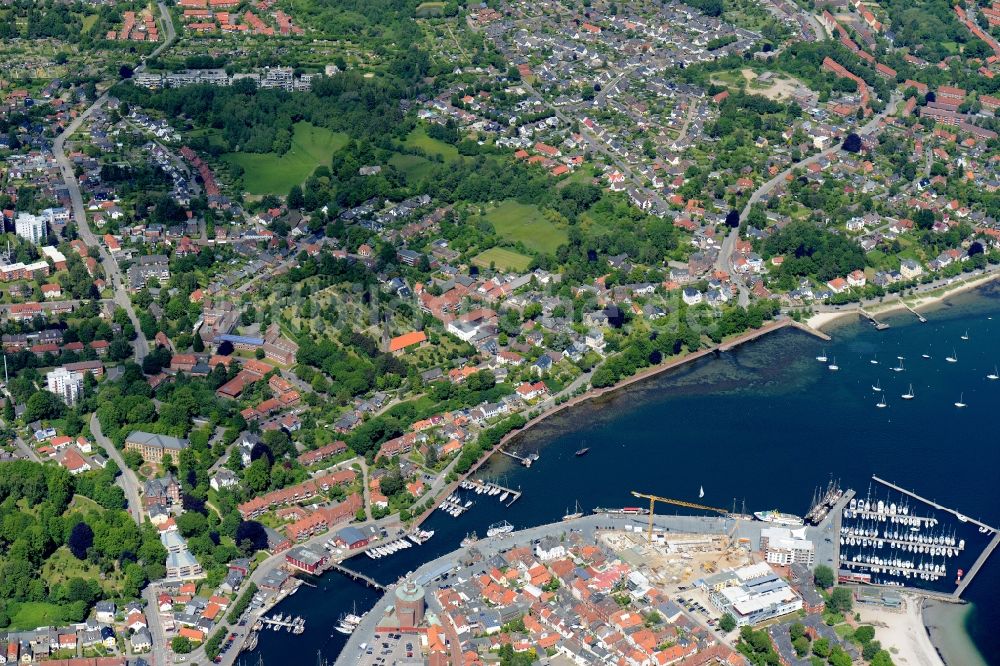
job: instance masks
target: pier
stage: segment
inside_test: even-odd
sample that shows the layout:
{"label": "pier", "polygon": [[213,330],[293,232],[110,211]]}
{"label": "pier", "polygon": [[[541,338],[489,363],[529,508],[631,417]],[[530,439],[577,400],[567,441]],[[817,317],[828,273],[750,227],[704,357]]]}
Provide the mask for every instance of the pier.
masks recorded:
{"label": "pier", "polygon": [[957,511],[942,505],[896,485],[873,474],[872,479],[881,484],[931,506],[936,509],[952,514],[962,522],[968,522],[987,529],[992,533],[997,533],[998,529],[973,518],[965,516]]}
{"label": "pier", "polygon": [[[854,567],[880,571],[884,573],[890,571],[906,572],[917,576],[924,575],[932,575],[940,578],[944,578],[948,576],[947,571],[941,572],[934,572],[917,569],[908,568],[885,563],[871,563],[849,560],[843,560],[840,566],[850,568]],[[899,586],[907,589],[914,589],[908,586]],[[924,591],[917,588],[915,591],[920,593]]]}
{"label": "pier", "polygon": [[958,585],[953,595],[956,599],[960,598],[965,589],[971,582],[974,577],[979,571],[989,557],[1000,543],[1000,533],[995,532],[993,537],[990,542],[977,559],[970,570],[966,574]]}
{"label": "pier", "polygon": [[267,629],[277,630],[283,628],[296,633],[301,633],[305,627],[305,619],[298,617],[293,619],[290,615],[286,618],[280,614],[273,617],[261,617],[260,620]]}
{"label": "pier", "polygon": [[518,499],[523,495],[522,491],[504,487],[495,482],[471,481],[466,480],[459,484],[459,488],[475,492],[478,487],[484,489],[476,494],[481,496],[492,488],[500,491],[494,494],[501,496],[507,494],[510,499],[505,502],[504,506],[509,507]]}
{"label": "pier", "polygon": [[[957,554],[965,549],[965,544],[949,546],[940,544],[930,544],[918,542],[886,538],[882,536],[871,537],[858,533],[854,533],[848,528],[848,534],[843,536],[853,538],[858,541],[881,542],[887,546],[904,549],[909,547],[931,549],[942,549],[956,551]],[[915,554],[931,555],[931,552],[914,551],[906,551]]]}
{"label": "pier", "polygon": [[336,562],[330,562],[327,567],[328,570],[336,571],[354,580],[365,584],[374,589],[384,592],[387,589],[382,584],[370,577],[348,568]]}
{"label": "pier", "polygon": [[855,495],[854,489],[846,489],[841,497],[834,505],[824,520],[832,520],[832,529],[831,542],[833,549],[832,567],[836,572],[839,568],[840,556],[840,542],[838,537],[841,531],[843,513],[844,509]]}
{"label": "pier", "polygon": [[870,313],[863,308],[859,308],[858,311],[860,315],[868,319],[875,327],[878,331],[884,330],[889,328],[889,324],[880,321],[875,318],[875,316]]}
{"label": "pier", "polygon": [[904,301],[901,301],[902,305],[917,318],[920,323],[926,323],[927,319],[908,304]]}
{"label": "pier", "polygon": [[501,448],[499,452],[518,461],[522,465],[529,468],[534,461],[538,459],[538,454],[530,454],[523,456],[507,451]]}
{"label": "pier", "polygon": [[960,582],[952,594],[954,600],[960,599],[961,595],[990,556],[1000,544],[1000,532],[994,527],[973,518],[968,517],[956,511],[896,485],[873,474],[872,479],[885,486],[922,502],[942,511],[952,514],[960,521],[974,524],[994,535],[992,539]]}
{"label": "pier", "polygon": [[[900,525],[911,524],[922,526],[925,524],[929,527],[935,526],[939,521],[935,518],[918,516],[911,514],[907,515],[897,514],[893,515],[885,513],[879,513],[875,511],[867,511],[856,509],[852,511],[857,516],[887,524],[896,524]],[[891,521],[892,518],[897,518],[896,522]]]}

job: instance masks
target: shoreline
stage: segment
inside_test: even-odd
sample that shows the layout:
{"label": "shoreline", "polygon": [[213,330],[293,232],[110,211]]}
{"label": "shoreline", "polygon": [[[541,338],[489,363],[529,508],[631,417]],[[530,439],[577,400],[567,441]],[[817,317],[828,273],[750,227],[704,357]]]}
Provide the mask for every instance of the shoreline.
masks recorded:
{"label": "shoreline", "polygon": [[806,322],[809,327],[820,330],[838,320],[850,316],[859,316],[859,309],[864,309],[873,314],[884,314],[910,308],[917,311],[931,306],[940,304],[949,298],[956,295],[982,287],[1000,278],[1000,272],[994,271],[968,280],[962,279],[958,282],[944,286],[932,291],[907,297],[901,296],[891,301],[877,303],[869,307],[865,307],[860,304],[854,304],[848,309],[830,312],[821,312],[813,314]]}
{"label": "shoreline", "polygon": [[986,666],[987,662],[971,638],[966,626],[967,619],[972,607],[968,604],[956,605],[928,599],[923,602],[921,617],[926,635],[941,660],[948,666],[954,665],[971,666]]}

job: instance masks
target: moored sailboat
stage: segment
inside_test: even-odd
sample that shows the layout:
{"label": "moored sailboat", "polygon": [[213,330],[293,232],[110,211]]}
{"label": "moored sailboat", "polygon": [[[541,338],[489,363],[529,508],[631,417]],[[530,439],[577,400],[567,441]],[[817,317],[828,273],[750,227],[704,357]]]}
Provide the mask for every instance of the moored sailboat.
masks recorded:
{"label": "moored sailboat", "polygon": [[905,400],[909,400],[914,399],[915,395],[913,391],[912,384],[910,384],[908,391],[900,396]]}

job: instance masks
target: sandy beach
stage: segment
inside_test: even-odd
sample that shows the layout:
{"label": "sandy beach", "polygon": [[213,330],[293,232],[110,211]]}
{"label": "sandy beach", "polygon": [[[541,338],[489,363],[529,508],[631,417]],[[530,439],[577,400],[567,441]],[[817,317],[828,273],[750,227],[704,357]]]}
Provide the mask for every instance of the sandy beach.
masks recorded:
{"label": "sandy beach", "polygon": [[909,666],[944,666],[944,662],[933,645],[924,625],[920,598],[906,593],[904,597],[904,611],[894,611],[879,607],[863,605],[859,605],[855,608],[860,615],[862,624],[870,624],[876,628],[876,637],[885,649],[890,650],[894,664]]}
{"label": "sandy beach", "polygon": [[[908,305],[915,310],[920,310],[940,303],[950,297],[960,293],[981,287],[1000,278],[1000,272],[993,272],[983,275],[963,279],[959,278],[953,283],[925,293],[912,296],[907,296],[890,301],[863,306],[870,314],[882,314],[901,309]],[[806,322],[809,327],[819,330],[837,320],[849,316],[858,316],[858,306],[855,305],[840,311],[814,313]]]}

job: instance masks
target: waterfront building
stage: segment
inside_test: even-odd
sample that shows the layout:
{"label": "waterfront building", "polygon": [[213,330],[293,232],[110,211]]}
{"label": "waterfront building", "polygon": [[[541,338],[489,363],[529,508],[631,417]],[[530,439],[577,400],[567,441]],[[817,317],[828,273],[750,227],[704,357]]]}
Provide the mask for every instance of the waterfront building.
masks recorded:
{"label": "waterfront building", "polygon": [[397,588],[395,592],[394,606],[400,629],[415,628],[419,627],[423,621],[425,608],[425,589],[412,580],[407,580],[404,584]]}
{"label": "waterfront building", "polygon": [[315,574],[319,568],[326,563],[328,558],[325,552],[320,552],[309,547],[305,546],[296,546],[286,553],[286,562],[291,566],[310,574]]}
{"label": "waterfront building", "polygon": [[782,527],[769,527],[761,530],[760,541],[760,549],[765,555],[765,559],[768,563],[781,565],[802,564],[812,567],[815,562],[815,543],[805,538],[805,527],[794,530]]}
{"label": "waterfront building", "polygon": [[801,598],[786,582],[778,577],[767,563],[759,563],[733,570],[729,583],[716,589],[710,588],[709,597],[712,603],[723,613],[729,612],[735,619],[738,626],[753,625],[800,610],[803,606]]}

